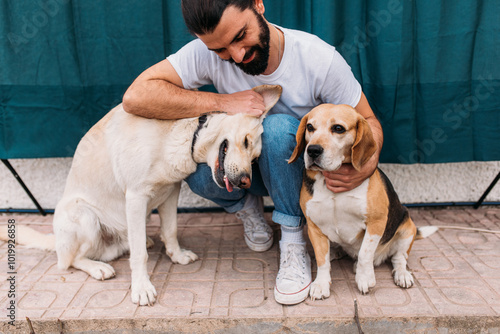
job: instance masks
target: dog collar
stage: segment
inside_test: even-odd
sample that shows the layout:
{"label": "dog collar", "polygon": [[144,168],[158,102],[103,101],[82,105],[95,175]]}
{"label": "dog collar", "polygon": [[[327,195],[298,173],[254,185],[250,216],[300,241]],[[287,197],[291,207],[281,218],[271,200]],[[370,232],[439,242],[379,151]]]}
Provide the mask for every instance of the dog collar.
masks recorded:
{"label": "dog collar", "polygon": [[199,132],[203,127],[207,121],[208,118],[207,115],[203,115],[198,118],[198,126],[193,135],[192,143],[191,148],[191,152],[194,160],[194,151],[195,143],[196,143]]}

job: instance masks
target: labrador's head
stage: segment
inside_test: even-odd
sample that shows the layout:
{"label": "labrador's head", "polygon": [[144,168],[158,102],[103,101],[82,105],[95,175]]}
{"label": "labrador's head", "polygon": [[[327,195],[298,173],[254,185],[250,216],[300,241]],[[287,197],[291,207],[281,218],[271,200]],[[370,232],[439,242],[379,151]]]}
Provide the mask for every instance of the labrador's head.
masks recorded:
{"label": "labrador's head", "polygon": [[228,115],[215,115],[209,122],[217,122],[217,132],[215,139],[207,150],[207,163],[211,168],[213,178],[217,185],[230,191],[235,187],[246,189],[250,188],[252,176],[252,164],[260,155],[262,146],[261,137],[263,130],[262,122],[270,109],[276,104],[280,97],[282,90],[281,86],[262,85],[252,89],[263,96],[266,109],[264,113],[259,117],[255,117],[242,114]]}

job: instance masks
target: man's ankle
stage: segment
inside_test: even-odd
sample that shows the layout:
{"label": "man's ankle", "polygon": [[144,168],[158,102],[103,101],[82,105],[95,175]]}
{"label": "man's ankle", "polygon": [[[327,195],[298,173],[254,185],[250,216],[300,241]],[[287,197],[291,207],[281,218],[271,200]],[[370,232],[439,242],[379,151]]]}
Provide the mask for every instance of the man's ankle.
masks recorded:
{"label": "man's ankle", "polygon": [[292,243],[301,244],[305,243],[305,241],[303,233],[303,226],[293,227],[292,227],[281,225],[281,242],[286,243]]}

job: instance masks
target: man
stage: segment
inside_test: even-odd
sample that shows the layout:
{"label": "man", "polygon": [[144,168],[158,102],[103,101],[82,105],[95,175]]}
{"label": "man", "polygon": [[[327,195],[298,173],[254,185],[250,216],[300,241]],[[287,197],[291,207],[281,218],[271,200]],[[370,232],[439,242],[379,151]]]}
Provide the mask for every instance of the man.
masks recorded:
{"label": "man", "polygon": [[[275,204],[272,220],[281,225],[280,264],[274,292],[276,301],[283,304],[296,304],[307,298],[311,279],[311,266],[303,235],[303,219],[299,204],[299,198],[303,169],[303,160],[289,166],[287,162],[295,146],[295,134],[301,118],[311,109],[321,103],[349,104],[368,120],[380,149],[360,172],[355,171],[351,165],[345,164],[337,172],[325,173],[328,188],[335,192],[347,191],[359,185],[375,171],[383,139],[382,130],[349,66],[334,48],[313,35],[272,25],[263,16],[265,10],[263,0],[182,0],[182,10],[187,27],[198,39],[189,43],[175,54],[146,70],[135,80],[124,96],[123,105],[126,111],[149,118],[170,119],[193,117],[212,112],[243,113],[258,116],[264,111],[263,97],[249,89],[260,84],[280,84],[283,88],[281,99],[264,120],[263,148],[261,156],[254,166],[252,186],[247,190],[236,189],[232,192],[219,188],[212,182],[209,167],[202,164],[186,181],[194,192],[219,204],[229,212],[234,212],[244,222],[245,240],[251,250],[264,251],[272,247],[272,230],[263,217],[262,196],[269,194]],[[190,90],[206,84],[213,84],[219,94]]]}

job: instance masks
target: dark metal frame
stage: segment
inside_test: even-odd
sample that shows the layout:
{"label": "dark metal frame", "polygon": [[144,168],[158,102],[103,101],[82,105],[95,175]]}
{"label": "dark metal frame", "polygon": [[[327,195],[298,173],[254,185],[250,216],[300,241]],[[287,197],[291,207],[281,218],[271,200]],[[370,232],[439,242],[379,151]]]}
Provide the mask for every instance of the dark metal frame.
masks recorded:
{"label": "dark metal frame", "polygon": [[500,179],[500,171],[490,184],[478,201],[473,205],[474,209],[478,209],[479,207],[483,202],[486,197]]}
{"label": "dark metal frame", "polygon": [[4,164],[10,171],[33,202],[37,208],[40,213],[44,216],[47,215],[45,211],[40,205],[29,189],[22,180],[20,176],[7,159],[1,159]]}

